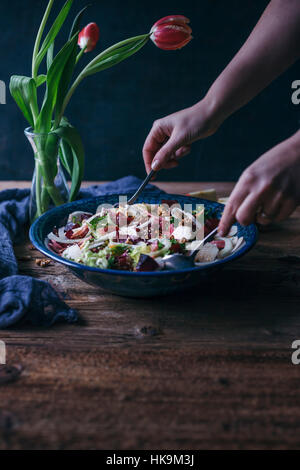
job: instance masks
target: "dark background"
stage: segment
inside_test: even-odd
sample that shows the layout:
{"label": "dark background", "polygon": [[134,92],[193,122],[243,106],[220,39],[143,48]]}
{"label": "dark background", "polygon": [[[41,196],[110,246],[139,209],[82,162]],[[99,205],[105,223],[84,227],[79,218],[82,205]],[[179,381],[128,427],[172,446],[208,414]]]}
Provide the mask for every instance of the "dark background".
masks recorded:
{"label": "dark background", "polygon": [[[137,0],[94,0],[84,19],[84,24],[96,20],[101,30],[101,40],[97,47],[98,51],[122,39],[147,32],[158,18],[171,14],[183,14],[191,18],[194,40],[180,51],[168,52],[160,50],[150,43],[136,55],[119,65],[87,79],[76,92],[66,113],[70,120],[82,134],[86,150],[86,179],[93,180],[114,179],[131,173],[143,178],[144,170],[141,154],[143,143],[154,120],[184,107],[190,106],[203,97],[212,82],[244,42],[268,2],[263,0],[155,0],[144,2]],[[299,62],[248,105],[231,117],[213,137],[194,144],[192,154],[184,160],[178,169],[162,172],[160,180],[236,180],[243,169],[266,150],[294,132],[299,125],[299,108],[291,103],[291,82],[300,78]],[[28,0],[24,1],[1,2],[0,13],[1,47],[0,78],[8,85],[11,74],[30,75],[33,44],[47,1]],[[0,179],[31,179],[33,167],[33,154],[23,134],[26,122],[7,92],[7,105],[0,105]],[[63,30],[63,39],[67,35],[74,16],[89,0],[75,0],[67,29]],[[84,62],[95,56],[94,52],[85,56]],[[57,8],[63,4],[63,0],[57,0]]]}

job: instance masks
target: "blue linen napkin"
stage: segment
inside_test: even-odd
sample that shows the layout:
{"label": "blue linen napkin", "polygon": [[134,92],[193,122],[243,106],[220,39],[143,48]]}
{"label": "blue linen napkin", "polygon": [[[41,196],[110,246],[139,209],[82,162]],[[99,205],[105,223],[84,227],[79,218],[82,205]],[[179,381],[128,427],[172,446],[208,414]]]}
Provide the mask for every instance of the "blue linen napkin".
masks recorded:
{"label": "blue linen napkin", "polygon": [[[4,329],[20,323],[29,323],[35,326],[48,327],[60,321],[75,323],[78,319],[77,312],[60,299],[57,293],[49,283],[26,276],[18,275],[18,267],[12,245],[24,241],[25,228],[29,221],[28,213],[29,203],[29,189],[11,189],[0,192],[0,329]],[[122,194],[130,194],[136,191],[142,181],[132,175],[112,182],[101,185],[94,185],[82,190],[79,195],[79,199],[103,195]],[[148,184],[147,189],[158,194],[162,192],[156,187]]]}

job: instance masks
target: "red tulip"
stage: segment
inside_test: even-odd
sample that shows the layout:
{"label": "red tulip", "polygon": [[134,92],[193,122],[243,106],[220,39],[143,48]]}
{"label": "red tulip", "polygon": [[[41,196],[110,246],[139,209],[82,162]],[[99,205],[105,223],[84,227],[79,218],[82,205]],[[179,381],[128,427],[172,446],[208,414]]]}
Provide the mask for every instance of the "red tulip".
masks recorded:
{"label": "red tulip", "polygon": [[190,21],[189,19],[181,15],[172,15],[163,18],[156,22],[153,26],[150,32],[151,34],[151,38],[155,45],[161,49],[166,50],[173,50],[180,49],[190,42],[192,38],[192,29],[187,25]]}
{"label": "red tulip", "polygon": [[78,44],[82,50],[83,49],[85,48],[85,53],[92,51],[96,46],[99,40],[100,35],[100,31],[99,28],[96,23],[90,23],[80,32],[78,40]]}

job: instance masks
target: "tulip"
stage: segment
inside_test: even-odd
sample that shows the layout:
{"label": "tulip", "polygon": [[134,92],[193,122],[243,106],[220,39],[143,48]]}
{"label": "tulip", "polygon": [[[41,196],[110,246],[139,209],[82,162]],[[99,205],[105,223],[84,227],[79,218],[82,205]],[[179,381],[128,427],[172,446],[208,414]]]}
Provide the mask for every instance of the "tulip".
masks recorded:
{"label": "tulip", "polygon": [[180,49],[190,42],[192,38],[192,29],[187,25],[190,21],[189,19],[181,15],[172,15],[163,18],[156,22],[153,26],[150,32],[151,36],[151,40],[155,43],[155,45],[161,49],[166,50],[173,50]]}
{"label": "tulip", "polygon": [[100,35],[100,31],[99,28],[96,23],[89,23],[80,33],[78,39],[78,44],[81,49],[84,49],[85,54],[86,53],[92,51],[96,46],[99,40]]}

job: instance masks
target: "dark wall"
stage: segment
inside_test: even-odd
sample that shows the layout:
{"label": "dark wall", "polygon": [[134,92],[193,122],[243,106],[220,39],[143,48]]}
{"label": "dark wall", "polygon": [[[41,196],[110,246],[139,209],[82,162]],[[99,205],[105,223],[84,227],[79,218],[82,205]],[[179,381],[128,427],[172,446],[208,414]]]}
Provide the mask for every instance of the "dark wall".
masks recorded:
{"label": "dark wall", "polygon": [[[144,173],[141,152],[144,140],[154,120],[184,107],[192,105],[204,95],[210,85],[246,39],[268,2],[264,0],[154,0],[148,3],[135,0],[121,0],[95,1],[86,15],[85,22],[96,21],[101,28],[101,41],[98,46],[97,51],[124,38],[147,32],[156,20],[168,14],[183,14],[191,18],[194,40],[181,51],[167,52],[160,50],[150,42],[142,51],[122,64],[87,79],[76,92],[66,113],[71,121],[81,132],[86,147],[86,179],[114,179],[130,173],[142,177]],[[291,82],[300,78],[299,62],[249,104],[228,120],[215,136],[195,144],[191,156],[185,159],[180,168],[161,174],[161,180],[236,180],[244,168],[266,150],[295,131],[299,125],[299,108],[291,103]],[[0,79],[8,83],[11,74],[29,75],[34,40],[47,0],[29,0],[23,1],[1,2],[0,11],[1,46]],[[6,105],[0,105],[0,179],[31,179],[33,160],[31,150],[23,135],[26,122],[8,94]],[[90,0],[75,0],[72,17],[83,6]],[[84,58],[84,62],[93,57],[93,53]],[[63,1],[57,0],[57,6],[62,5]]]}

